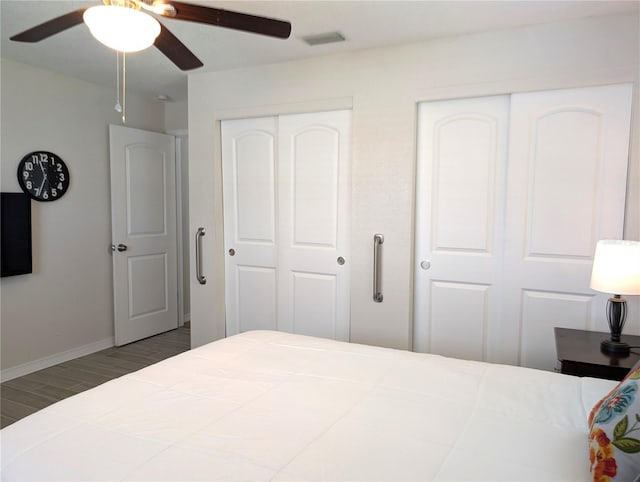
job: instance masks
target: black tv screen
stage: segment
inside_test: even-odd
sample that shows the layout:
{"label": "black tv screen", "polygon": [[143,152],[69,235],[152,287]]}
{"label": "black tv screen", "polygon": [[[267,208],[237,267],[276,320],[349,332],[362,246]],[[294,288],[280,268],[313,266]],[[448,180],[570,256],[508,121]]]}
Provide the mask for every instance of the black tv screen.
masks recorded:
{"label": "black tv screen", "polygon": [[31,198],[23,193],[0,193],[0,240],[1,262],[1,276],[4,277],[32,273],[32,248],[31,225]]}

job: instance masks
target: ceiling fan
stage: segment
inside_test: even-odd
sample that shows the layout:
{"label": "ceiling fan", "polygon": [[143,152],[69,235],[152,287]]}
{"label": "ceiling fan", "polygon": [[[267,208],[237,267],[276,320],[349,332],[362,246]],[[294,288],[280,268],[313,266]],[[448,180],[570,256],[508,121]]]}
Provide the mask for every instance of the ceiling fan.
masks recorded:
{"label": "ceiling fan", "polygon": [[[163,17],[200,23],[285,39],[289,37],[291,30],[291,24],[285,21],[259,16],[170,0],[103,0],[103,5],[78,9],[50,20],[11,37],[12,41],[27,42],[37,42],[84,22],[99,41],[116,50],[128,52],[140,50],[153,45],[182,70],[191,70],[204,65],[186,46],[150,13]],[[134,44],[123,44],[123,40],[129,41],[129,36]],[[147,35],[137,44],[140,35]]]}

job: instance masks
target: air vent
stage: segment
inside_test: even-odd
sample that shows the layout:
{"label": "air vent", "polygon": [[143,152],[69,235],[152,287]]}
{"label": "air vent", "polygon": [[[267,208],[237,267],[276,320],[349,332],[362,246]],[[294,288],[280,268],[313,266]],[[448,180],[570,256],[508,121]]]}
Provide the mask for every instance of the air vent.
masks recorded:
{"label": "air vent", "polygon": [[327,44],[331,43],[342,42],[346,40],[344,36],[340,32],[334,31],[335,32],[330,32],[313,35],[303,36],[302,40],[310,46],[314,46]]}

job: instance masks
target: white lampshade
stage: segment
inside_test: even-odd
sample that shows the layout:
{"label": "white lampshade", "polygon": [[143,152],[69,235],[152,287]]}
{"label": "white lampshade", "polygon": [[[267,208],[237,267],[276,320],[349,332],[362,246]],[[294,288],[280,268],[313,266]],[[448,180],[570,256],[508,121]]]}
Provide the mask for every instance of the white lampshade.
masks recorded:
{"label": "white lampshade", "polygon": [[611,294],[626,295],[640,295],[640,242],[623,240],[602,240],[597,243],[594,259],[590,287],[595,290]]}
{"label": "white lampshade", "polygon": [[83,18],[93,36],[99,41],[110,48],[123,52],[136,52],[150,47],[158,36],[161,30],[159,22],[150,15],[132,8],[108,5],[90,7],[83,13]]}

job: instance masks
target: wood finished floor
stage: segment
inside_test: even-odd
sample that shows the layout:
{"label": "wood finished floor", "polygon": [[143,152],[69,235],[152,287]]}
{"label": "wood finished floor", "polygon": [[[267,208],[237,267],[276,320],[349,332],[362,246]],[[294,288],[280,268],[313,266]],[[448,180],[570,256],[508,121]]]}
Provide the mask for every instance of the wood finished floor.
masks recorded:
{"label": "wood finished floor", "polygon": [[190,346],[190,331],[188,327],[182,327],[177,329],[120,347],[114,347],[53,366],[0,384],[0,410],[1,414],[0,429],[18,420],[60,400],[94,387],[108,381],[188,350]]}

